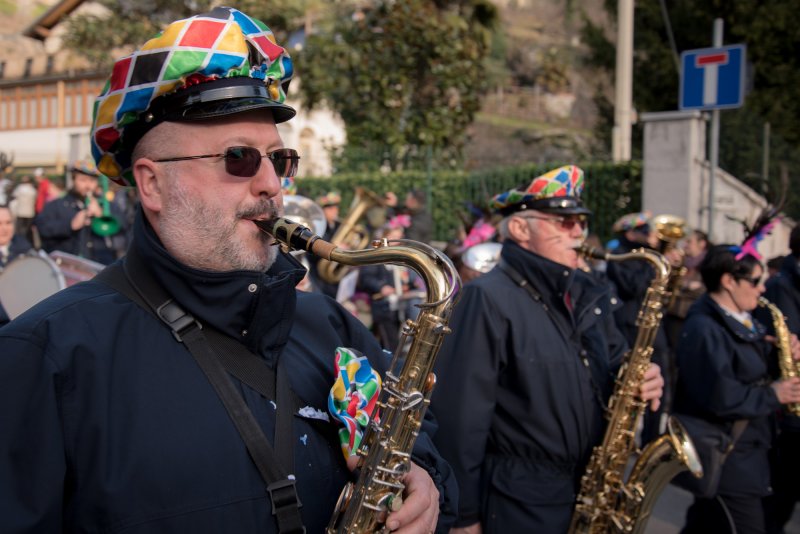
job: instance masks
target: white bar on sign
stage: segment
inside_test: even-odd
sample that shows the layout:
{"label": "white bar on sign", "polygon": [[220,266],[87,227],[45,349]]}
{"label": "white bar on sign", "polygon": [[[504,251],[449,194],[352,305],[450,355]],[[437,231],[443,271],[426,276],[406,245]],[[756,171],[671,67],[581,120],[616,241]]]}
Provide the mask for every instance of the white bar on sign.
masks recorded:
{"label": "white bar on sign", "polygon": [[703,105],[715,105],[717,101],[718,73],[718,64],[708,64],[703,67],[704,71],[703,98]]}

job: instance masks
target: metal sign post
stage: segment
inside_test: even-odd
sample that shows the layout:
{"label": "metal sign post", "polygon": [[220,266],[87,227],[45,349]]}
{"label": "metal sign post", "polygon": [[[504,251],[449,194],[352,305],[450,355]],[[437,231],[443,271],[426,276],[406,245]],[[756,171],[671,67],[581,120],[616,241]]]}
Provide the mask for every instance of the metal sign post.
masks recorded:
{"label": "metal sign post", "polygon": [[711,129],[709,145],[710,174],[708,194],[708,217],[707,232],[713,240],[715,177],[718,166],[719,146],[719,113],[721,109],[741,107],[744,100],[744,82],[746,47],[741,45],[722,46],[724,24],[722,19],[718,18],[714,20],[713,39],[713,48],[686,51],[681,54],[681,73],[679,110],[711,110]]}

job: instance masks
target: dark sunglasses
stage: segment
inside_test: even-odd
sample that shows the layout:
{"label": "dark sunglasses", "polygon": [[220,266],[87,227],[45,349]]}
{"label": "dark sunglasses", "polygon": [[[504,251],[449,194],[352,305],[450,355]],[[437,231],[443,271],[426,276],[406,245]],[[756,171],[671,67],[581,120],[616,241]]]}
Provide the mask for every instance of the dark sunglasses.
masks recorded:
{"label": "dark sunglasses", "polygon": [[229,147],[224,153],[159,159],[152,161],[159,162],[173,162],[209,158],[222,158],[225,162],[225,169],[228,174],[239,177],[250,178],[256,175],[260,168],[262,159],[266,158],[270,160],[278,177],[292,177],[296,175],[300,158],[296,150],[285,148],[262,154],[254,147],[243,146]]}
{"label": "dark sunglasses", "polygon": [[534,215],[529,215],[519,216],[525,219],[537,219],[551,222],[559,226],[565,231],[570,231],[574,228],[576,224],[579,225],[582,230],[586,229],[588,225],[588,219],[582,216],[570,217],[546,217]]}
{"label": "dark sunglasses", "polygon": [[737,276],[736,278],[737,280],[741,280],[749,282],[754,288],[759,286],[762,282],[763,278],[763,275],[759,277],[751,277]]}

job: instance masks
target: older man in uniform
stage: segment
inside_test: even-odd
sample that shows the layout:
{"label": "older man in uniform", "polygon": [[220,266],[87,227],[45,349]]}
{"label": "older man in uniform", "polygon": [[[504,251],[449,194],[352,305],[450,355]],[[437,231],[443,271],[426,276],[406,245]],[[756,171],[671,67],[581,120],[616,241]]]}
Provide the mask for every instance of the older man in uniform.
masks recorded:
{"label": "older man in uniform", "polygon": [[[450,323],[454,334],[445,340],[437,366],[440,383],[434,393],[432,409],[442,416],[435,441],[456,472],[460,490],[457,532],[529,532],[561,534],[568,528],[580,480],[593,447],[601,441],[604,428],[604,411],[626,343],[612,321],[610,288],[579,269],[575,248],[583,241],[589,212],[580,198],[585,179],[581,169],[568,165],[533,179],[530,183],[493,197],[492,207],[504,216],[499,229],[505,239],[497,267],[466,285]],[[641,389],[642,398],[658,404],[663,383],[658,366],[648,368]]]}

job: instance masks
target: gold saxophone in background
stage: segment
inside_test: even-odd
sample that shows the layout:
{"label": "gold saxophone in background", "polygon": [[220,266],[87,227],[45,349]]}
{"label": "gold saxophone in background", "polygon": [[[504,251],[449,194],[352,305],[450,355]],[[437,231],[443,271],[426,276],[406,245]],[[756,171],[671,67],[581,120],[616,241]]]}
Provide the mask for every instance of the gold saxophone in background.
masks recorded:
{"label": "gold saxophone in background", "polygon": [[[782,379],[786,379],[800,376],[800,369],[798,369],[798,362],[793,359],[790,343],[790,338],[791,334],[786,324],[785,317],[779,308],[764,297],[759,297],[758,302],[759,306],[767,308],[771,315],[775,331],[776,343],[778,350],[778,362]],[[800,416],[800,404],[796,403],[786,404],[786,409],[795,416]]]}
{"label": "gold saxophone in background", "polygon": [[451,332],[447,325],[461,282],[454,265],[444,254],[429,245],[409,240],[398,240],[392,244],[382,241],[374,242],[371,250],[342,250],[312,233],[308,228],[283,218],[266,221],[255,221],[258,226],[288,248],[307,251],[331,261],[353,266],[392,264],[410,267],[424,279],[427,295],[416,321],[407,320],[399,347],[404,347],[407,337],[413,337],[406,357],[402,358],[400,348],[395,353],[385,377],[378,407],[379,421],[370,421],[358,450],[360,473],[356,482],[346,484],[327,529],[327,533],[369,533],[382,531],[388,512],[398,510],[402,504],[403,478],[410,468],[411,452],[416,439],[436,381],[432,371],[436,355],[446,334]]}
{"label": "gold saxophone in background", "polygon": [[[659,494],[674,476],[687,468],[697,477],[702,476],[702,465],[688,434],[678,420],[670,417],[667,424],[668,432],[649,444],[641,451],[636,448],[635,439],[637,424],[647,407],[645,402],[640,399],[640,388],[653,353],[653,345],[662,316],[670,275],[670,266],[660,254],[650,250],[638,249],[629,253],[612,255],[583,245],[577,251],[587,257],[610,261],[647,260],[655,269],[655,276],[642,303],[637,320],[638,332],[634,345],[626,357],[619,371],[607,412],[609,420],[602,444],[594,449],[582,481],[569,533],[639,533],[643,532]],[[638,456],[626,481],[625,474],[629,461],[636,453]]]}
{"label": "gold saxophone in background", "polygon": [[665,309],[668,311],[672,309],[681,290],[681,283],[688,270],[684,264],[685,256],[683,252],[677,247],[677,243],[687,235],[685,220],[675,215],[663,214],[652,218],[653,229],[659,242],[659,251],[662,255],[674,250],[680,252],[681,258],[680,265],[672,266],[667,287],[668,294]]}
{"label": "gold saxophone in background", "polygon": [[[345,245],[347,249],[352,250],[364,249],[369,245],[371,238],[367,229],[359,222],[367,213],[372,208],[386,204],[377,194],[362,187],[356,187],[353,200],[349,209],[347,216],[341,223],[331,238],[331,243],[336,246]],[[318,274],[323,281],[333,284],[340,282],[350,269],[345,262],[332,261],[322,257],[317,264]]]}

